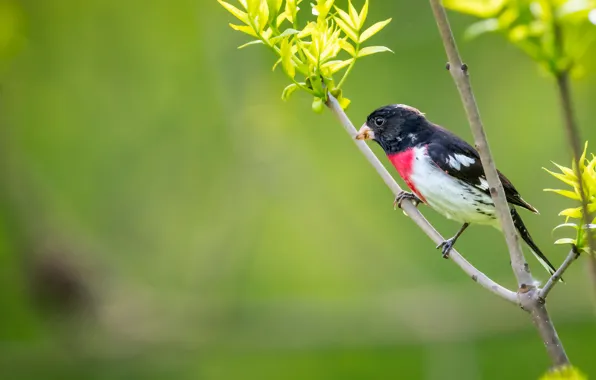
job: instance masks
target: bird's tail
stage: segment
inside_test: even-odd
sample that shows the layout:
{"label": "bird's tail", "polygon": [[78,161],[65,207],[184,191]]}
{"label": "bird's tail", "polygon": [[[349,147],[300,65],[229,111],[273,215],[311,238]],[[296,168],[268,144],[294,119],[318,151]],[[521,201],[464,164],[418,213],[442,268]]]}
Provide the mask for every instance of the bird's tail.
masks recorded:
{"label": "bird's tail", "polygon": [[[548,272],[551,276],[555,273],[556,269],[550,262],[547,258],[536,245],[518,213],[515,208],[511,207],[511,214],[513,222],[520,235],[525,242],[530,248],[536,258],[540,263]],[[562,278],[559,281],[564,282]]]}

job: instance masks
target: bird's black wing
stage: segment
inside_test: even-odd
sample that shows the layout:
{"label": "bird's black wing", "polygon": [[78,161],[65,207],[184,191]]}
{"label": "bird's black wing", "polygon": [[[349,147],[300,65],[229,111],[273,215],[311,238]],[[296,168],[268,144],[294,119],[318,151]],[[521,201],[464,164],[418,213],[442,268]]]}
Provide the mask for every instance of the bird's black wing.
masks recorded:
{"label": "bird's black wing", "polygon": [[[433,162],[442,170],[448,174],[470,185],[474,186],[483,192],[490,196],[489,188],[479,155],[475,148],[449,131],[437,126],[437,130],[432,137],[431,141],[427,147],[428,153]],[[538,213],[536,209],[525,201],[513,185],[502,173],[498,171],[499,176],[502,183],[507,200],[511,204],[516,205],[527,209],[533,212]]]}

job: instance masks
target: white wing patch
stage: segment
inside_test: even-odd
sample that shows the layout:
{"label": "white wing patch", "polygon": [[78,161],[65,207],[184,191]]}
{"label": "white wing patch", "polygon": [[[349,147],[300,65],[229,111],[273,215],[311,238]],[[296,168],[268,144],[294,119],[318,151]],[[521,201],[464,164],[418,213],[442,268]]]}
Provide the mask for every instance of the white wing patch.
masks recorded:
{"label": "white wing patch", "polygon": [[469,157],[461,154],[454,154],[453,156],[449,156],[447,162],[450,166],[456,170],[460,170],[462,165],[466,167],[470,166],[471,164],[475,163],[475,159]]}
{"label": "white wing patch", "polygon": [[449,165],[453,168],[457,170],[461,169],[461,166],[459,162],[456,158],[452,156],[448,156],[447,163]]}
{"label": "white wing patch", "polygon": [[487,190],[489,187],[487,180],[486,180],[482,178],[480,180],[480,185],[479,183],[478,187],[483,190]]}
{"label": "white wing patch", "polygon": [[475,163],[475,159],[461,154],[455,154],[454,156],[462,165],[467,167],[474,163]]}

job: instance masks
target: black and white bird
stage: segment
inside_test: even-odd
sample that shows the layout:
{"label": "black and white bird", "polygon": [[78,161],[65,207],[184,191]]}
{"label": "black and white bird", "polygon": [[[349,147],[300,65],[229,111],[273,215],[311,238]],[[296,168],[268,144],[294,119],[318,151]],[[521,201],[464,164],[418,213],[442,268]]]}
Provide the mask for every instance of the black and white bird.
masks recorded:
{"label": "black and white bird", "polygon": [[[402,192],[395,200],[399,206],[404,199],[412,199],[417,203],[423,202],[447,218],[463,224],[459,231],[451,238],[441,243],[437,248],[441,248],[444,257],[448,256],[449,252],[459,237],[470,224],[482,224],[501,229],[478,152],[469,144],[448,130],[429,121],[419,110],[406,105],[398,104],[379,108],[370,114],[355,138],[361,140],[373,140],[380,145],[412,193]],[[555,268],[536,245],[515,208],[519,206],[538,214],[537,210],[522,198],[511,182],[499,172],[514,224],[519,234],[540,262],[551,275],[555,272]]]}

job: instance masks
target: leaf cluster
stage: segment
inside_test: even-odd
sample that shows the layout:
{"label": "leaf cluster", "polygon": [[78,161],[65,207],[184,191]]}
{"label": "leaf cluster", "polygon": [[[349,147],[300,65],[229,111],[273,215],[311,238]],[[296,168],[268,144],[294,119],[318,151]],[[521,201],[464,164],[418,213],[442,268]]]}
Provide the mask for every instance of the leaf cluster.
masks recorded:
{"label": "leaf cluster", "polygon": [[478,17],[483,19],[471,25],[467,30],[466,35],[471,38],[490,32],[497,32],[502,34],[513,44],[520,48],[550,73],[556,75],[565,71],[570,72],[575,78],[585,73],[585,59],[588,52],[596,40],[596,0],[444,0],[444,6],[453,10]]}
{"label": "leaf cluster", "polygon": [[[547,169],[543,169],[565,184],[571,187],[571,190],[557,189],[545,189],[545,191],[556,193],[570,199],[581,202],[580,183],[581,178],[583,191],[588,202],[588,211],[592,216],[596,211],[596,157],[593,153],[591,159],[587,159],[586,155],[588,144],[586,141],[583,153],[579,160],[579,167],[580,179],[576,174],[576,165],[572,160],[572,168],[566,167],[553,163],[560,171],[560,173],[553,172]],[[593,233],[596,229],[596,217],[589,226],[582,223],[583,217],[583,206],[562,210],[558,215],[566,217],[566,222],[554,228],[556,229],[566,227],[575,229],[577,233],[575,238],[563,238],[556,241],[555,244],[573,244],[582,252],[589,252],[587,233]],[[569,222],[570,219],[576,219],[580,222],[575,223]]]}
{"label": "leaf cluster", "polygon": [[[359,12],[349,0],[347,11],[334,4],[336,0],[317,0],[312,6],[312,19],[301,27],[298,21],[301,0],[239,0],[240,8],[221,0],[217,1],[239,20],[243,25],[229,24],[232,28],[253,37],[253,40],[239,47],[240,48],[255,44],[262,44],[271,49],[278,57],[273,69],[280,65],[291,82],[282,92],[282,99],[287,100],[293,92],[299,89],[303,90],[314,96],[312,108],[317,112],[322,111],[330,93],[337,98],[343,109],[347,108],[350,102],[342,93],[342,88],[356,61],[363,57],[377,53],[392,51],[384,46],[363,46],[369,39],[384,28],[392,19],[383,20],[365,28],[370,3],[366,0]],[[337,83],[335,77],[343,73]]]}
{"label": "leaf cluster", "polygon": [[543,375],[539,380],[587,380],[587,376],[583,373],[577,368],[570,365],[565,365],[567,366],[562,366],[554,369]]}

